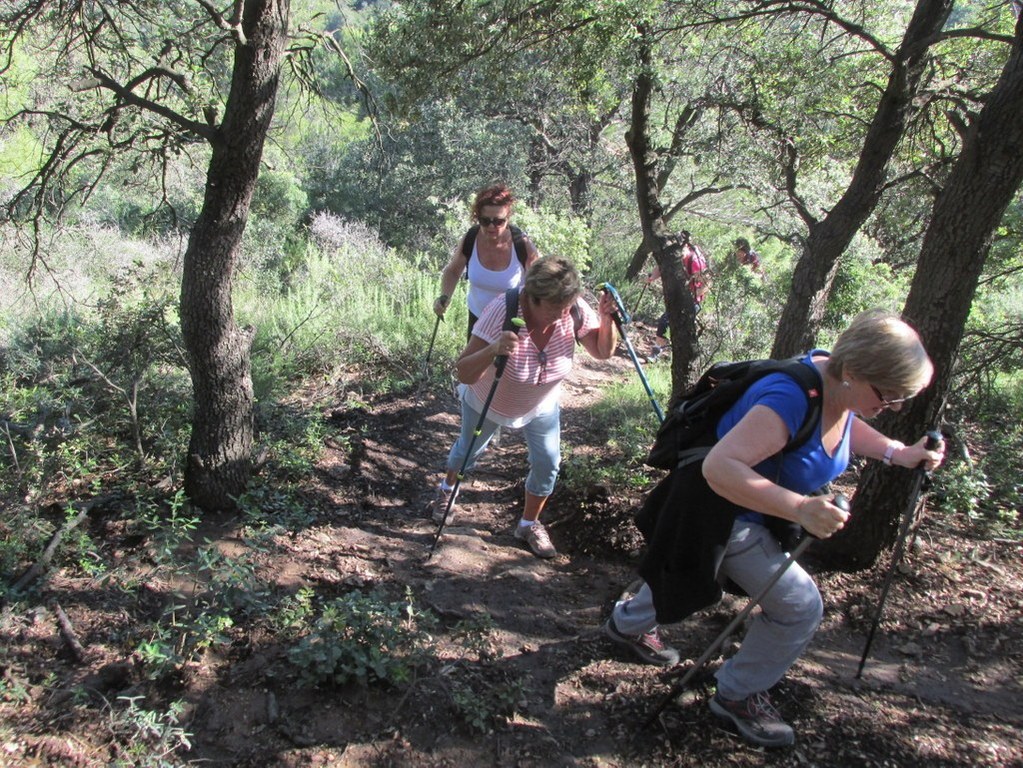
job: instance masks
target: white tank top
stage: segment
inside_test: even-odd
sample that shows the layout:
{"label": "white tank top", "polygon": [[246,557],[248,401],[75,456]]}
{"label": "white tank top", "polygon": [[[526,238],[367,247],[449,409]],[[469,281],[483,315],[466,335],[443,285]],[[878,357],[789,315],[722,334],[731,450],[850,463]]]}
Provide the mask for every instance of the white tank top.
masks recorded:
{"label": "white tank top", "polygon": [[468,309],[475,317],[480,317],[485,307],[495,298],[504,294],[507,289],[519,286],[523,278],[523,271],[513,244],[509,263],[506,268],[500,271],[493,271],[486,268],[481,264],[475,241],[467,269],[469,285],[467,300]]}

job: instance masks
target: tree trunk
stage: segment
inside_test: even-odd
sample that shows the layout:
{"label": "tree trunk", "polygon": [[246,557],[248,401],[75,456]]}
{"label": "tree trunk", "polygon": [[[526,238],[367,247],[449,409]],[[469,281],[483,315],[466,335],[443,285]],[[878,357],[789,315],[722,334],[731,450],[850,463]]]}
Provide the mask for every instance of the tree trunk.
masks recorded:
{"label": "tree trunk", "polygon": [[184,260],[180,308],[182,329],[193,387],[194,405],[191,436],[185,470],[185,489],[192,501],[203,509],[233,509],[250,476],[253,439],[253,392],[250,368],[251,331],[237,328],[234,320],[232,298],[233,275],[256,182],[265,139],[273,115],[289,14],[289,0],[246,0],[242,25],[245,41],[236,44],[231,88],[222,123],[213,142],[203,206],[191,233]]}
{"label": "tree trunk", "polygon": [[[891,425],[893,435],[904,442],[914,441],[938,424],[951,384],[952,374],[972,300],[997,227],[1023,181],[1023,25],[1017,21],[1012,51],[1000,78],[964,137],[963,148],[936,203],[922,245],[922,252],[904,310],[904,318],[918,329],[935,366],[935,380],[895,418],[889,416],[881,428]],[[892,544],[899,517],[912,501],[907,496],[913,472],[883,468],[875,463],[863,473],[853,505],[851,524],[826,547],[829,558],[840,567],[854,569],[871,565],[883,547]]]}
{"label": "tree trunk", "polygon": [[821,326],[841,255],[878,203],[886,181],[886,170],[914,111],[913,102],[926,67],[928,47],[926,41],[940,32],[952,9],[953,0],[919,0],[892,65],[893,69],[866,136],[852,181],[840,199],[822,221],[811,221],[808,212],[802,212],[809,231],[804,250],[794,270],[791,288],[779,324],[771,354],[775,358],[785,358],[807,350],[814,345]]}
{"label": "tree trunk", "polygon": [[650,42],[645,29],[641,28],[640,57],[640,69],[633,86],[630,126],[626,138],[635,171],[638,209],[643,237],[660,269],[666,307],[669,317],[672,351],[672,384],[673,394],[686,388],[690,382],[693,364],[697,356],[698,342],[695,321],[696,310],[692,295],[685,288],[687,280],[682,263],[682,243],[668,228],[659,189],[656,154],[650,144],[650,102],[655,86],[655,77],[652,68]]}

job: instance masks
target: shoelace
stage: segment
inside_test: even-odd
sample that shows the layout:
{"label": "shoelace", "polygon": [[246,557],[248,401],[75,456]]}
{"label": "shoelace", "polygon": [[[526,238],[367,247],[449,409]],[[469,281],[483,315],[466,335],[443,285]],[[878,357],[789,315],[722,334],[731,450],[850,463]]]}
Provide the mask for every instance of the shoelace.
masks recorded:
{"label": "shoelace", "polygon": [[664,645],[656,629],[642,635],[641,639],[647,646],[659,651],[663,649]]}
{"label": "shoelace", "polygon": [[751,715],[764,717],[769,720],[777,721],[781,720],[780,714],[773,705],[766,691],[751,694],[747,701],[747,709]]}
{"label": "shoelace", "polygon": [[531,530],[539,547],[548,547],[552,545],[548,534],[544,526],[539,523],[534,523]]}

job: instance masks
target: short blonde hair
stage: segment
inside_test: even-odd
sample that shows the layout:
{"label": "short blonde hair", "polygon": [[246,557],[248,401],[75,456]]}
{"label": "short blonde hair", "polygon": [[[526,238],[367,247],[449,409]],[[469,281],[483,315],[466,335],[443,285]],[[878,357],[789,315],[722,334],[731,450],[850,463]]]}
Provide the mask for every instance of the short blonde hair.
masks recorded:
{"label": "short blonde hair", "polygon": [[531,266],[526,276],[524,287],[525,292],[534,302],[545,301],[557,304],[564,304],[578,297],[582,292],[581,280],[573,263],[565,258],[554,256],[547,256],[539,259]]}
{"label": "short blonde hair", "polygon": [[933,365],[916,331],[895,314],[884,310],[875,309],[863,312],[856,316],[850,325],[838,338],[832,350],[828,367],[839,379],[851,372],[886,393],[894,393],[901,397],[913,396],[930,383],[934,372]]}

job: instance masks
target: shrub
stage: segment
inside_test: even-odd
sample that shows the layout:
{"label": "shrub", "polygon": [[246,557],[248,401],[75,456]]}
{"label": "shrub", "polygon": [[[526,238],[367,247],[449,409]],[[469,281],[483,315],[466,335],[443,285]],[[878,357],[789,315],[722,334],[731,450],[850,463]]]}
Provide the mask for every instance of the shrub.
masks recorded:
{"label": "shrub", "polygon": [[327,604],[311,629],[288,653],[289,660],[295,666],[304,685],[343,684],[354,681],[364,684],[380,682],[396,685],[408,682],[417,668],[426,662],[432,643],[428,630],[436,623],[431,615],[416,608],[409,590],[402,601],[391,601],[379,590],[364,594],[360,591],[354,591]]}

